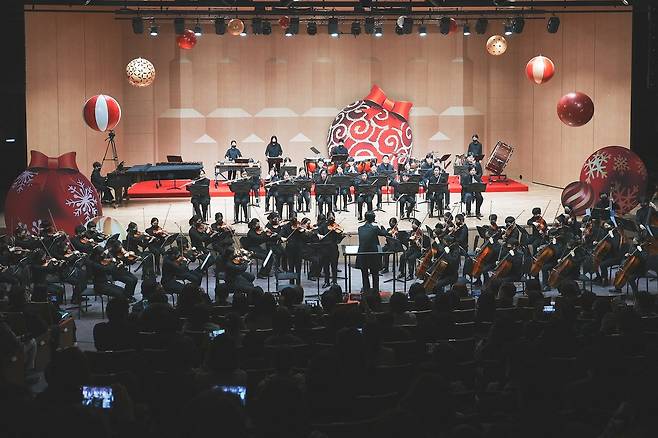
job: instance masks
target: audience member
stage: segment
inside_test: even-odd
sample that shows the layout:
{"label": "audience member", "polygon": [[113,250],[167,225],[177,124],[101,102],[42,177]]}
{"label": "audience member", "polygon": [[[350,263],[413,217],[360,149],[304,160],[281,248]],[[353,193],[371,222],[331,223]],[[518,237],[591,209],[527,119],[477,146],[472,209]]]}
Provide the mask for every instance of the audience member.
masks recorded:
{"label": "audience member", "polygon": [[106,308],[107,322],[101,322],[96,324],[93,329],[94,345],[98,351],[137,349],[137,326],[133,323],[129,321],[129,305],[128,300],[122,297],[114,297],[109,300]]}

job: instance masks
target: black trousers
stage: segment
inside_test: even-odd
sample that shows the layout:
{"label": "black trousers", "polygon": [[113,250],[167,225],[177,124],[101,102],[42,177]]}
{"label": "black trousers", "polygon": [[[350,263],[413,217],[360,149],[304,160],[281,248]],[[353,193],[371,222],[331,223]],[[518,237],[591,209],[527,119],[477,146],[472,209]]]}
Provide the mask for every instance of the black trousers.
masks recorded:
{"label": "black trousers", "polygon": [[481,206],[483,202],[483,197],[481,193],[477,192],[473,193],[469,192],[464,194],[464,201],[466,205],[466,211],[469,215],[471,211],[471,206],[473,199],[475,199],[476,207],[476,214],[480,215]]}
{"label": "black trousers", "polygon": [[232,180],[236,178],[237,172],[236,170],[228,170],[227,173],[227,178],[228,180]]}
{"label": "black trousers", "polygon": [[88,278],[86,271],[78,267],[76,267],[67,272],[63,273],[62,277],[62,281],[69,284],[73,285],[73,292],[72,299],[74,300],[80,297],[83,291],[86,289]]}
{"label": "black trousers", "polygon": [[415,273],[416,262],[421,255],[421,251],[418,247],[413,244],[410,244],[408,249],[401,255],[400,260],[400,273],[402,274],[406,273],[411,274]]}
{"label": "black trousers", "polygon": [[112,276],[114,280],[124,283],[125,287],[124,288],[126,296],[134,296],[134,292],[138,281],[136,276],[127,270],[125,269],[120,269],[112,272]]}
{"label": "black trousers", "polygon": [[[316,198],[318,205],[318,214],[321,213],[329,213],[327,212],[333,211],[334,199],[333,201],[334,196],[330,195],[318,195]],[[325,212],[324,207],[325,205],[327,208],[326,212]]]}
{"label": "black trousers", "polygon": [[105,295],[109,296],[113,298],[122,297],[126,297],[125,289],[115,284],[107,282],[108,283],[96,284],[94,286],[94,290],[96,294]]}
{"label": "black trousers", "polygon": [[323,249],[323,269],[325,276],[325,282],[330,282],[330,276],[332,283],[337,283],[337,275],[339,255],[338,245],[330,245]]}
{"label": "black trousers", "polygon": [[[309,192],[305,190],[300,193],[300,194],[297,199],[297,209],[300,211],[306,210],[310,210],[311,196]],[[304,207],[304,202],[306,207],[307,208],[302,208]]]}
{"label": "black trousers", "polygon": [[360,268],[362,277],[363,290],[366,291],[371,288],[370,277],[372,277],[372,287],[375,291],[379,291],[379,274],[378,270],[376,266],[367,266]]}
{"label": "black trousers", "polygon": [[205,222],[208,218],[208,212],[209,204],[202,202],[196,201],[192,201],[194,212],[197,217],[201,217]]}
{"label": "black trousers", "polygon": [[373,196],[371,195],[359,194],[357,197],[357,204],[358,208],[359,220],[361,220],[363,215],[363,208],[364,202],[367,206],[369,212],[373,210]]}

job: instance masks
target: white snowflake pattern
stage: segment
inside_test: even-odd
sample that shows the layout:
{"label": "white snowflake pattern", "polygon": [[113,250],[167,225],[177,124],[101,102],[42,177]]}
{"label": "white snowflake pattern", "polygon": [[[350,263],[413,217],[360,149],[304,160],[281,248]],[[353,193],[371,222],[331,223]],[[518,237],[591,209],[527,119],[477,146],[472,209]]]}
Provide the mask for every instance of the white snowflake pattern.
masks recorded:
{"label": "white snowflake pattern", "polygon": [[620,172],[621,174],[625,173],[625,171],[629,170],[628,160],[626,157],[620,156],[615,156],[614,159],[613,169],[616,171]]}
{"label": "white snowflake pattern", "polygon": [[18,226],[25,229],[29,229],[32,234],[39,234],[41,230],[41,226],[42,220],[40,219],[36,219],[38,220],[33,221],[31,227],[31,228],[26,224],[23,223],[19,221],[17,225]]}
{"label": "white snowflake pattern", "polygon": [[25,170],[16,178],[11,187],[14,190],[18,193],[20,193],[31,186],[33,180],[37,173],[29,170]]}
{"label": "white snowflake pattern", "polygon": [[66,205],[74,208],[74,215],[79,217],[84,215],[85,221],[87,221],[97,216],[98,212],[95,194],[93,190],[81,180],[77,180],[75,185],[69,185],[68,190],[72,197],[66,201]]}
{"label": "white snowflake pattern", "polygon": [[586,181],[590,183],[592,179],[599,177],[603,179],[607,178],[606,164],[610,158],[610,154],[603,152],[597,152],[585,162],[584,166],[587,176]]}
{"label": "white snowflake pattern", "polygon": [[632,210],[638,203],[639,189],[639,185],[633,185],[629,187],[622,186],[620,182],[615,182],[610,188],[610,195],[618,207],[618,213],[624,214]]}

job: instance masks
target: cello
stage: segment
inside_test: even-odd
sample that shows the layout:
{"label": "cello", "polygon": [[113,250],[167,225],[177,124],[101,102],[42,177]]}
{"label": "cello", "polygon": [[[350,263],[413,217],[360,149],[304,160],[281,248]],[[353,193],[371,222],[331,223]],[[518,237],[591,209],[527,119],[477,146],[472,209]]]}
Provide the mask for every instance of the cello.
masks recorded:
{"label": "cello", "polygon": [[510,257],[514,255],[513,251],[517,248],[513,248],[499,261],[497,262],[490,280],[498,280],[506,276],[511,270],[513,266],[513,263]]}
{"label": "cello", "polygon": [[549,243],[542,248],[534,259],[532,264],[530,270],[529,274],[534,277],[538,276],[539,273],[543,267],[544,264],[555,257],[556,253],[556,250],[553,244]]}
{"label": "cello", "polygon": [[443,257],[450,251],[450,246],[446,247],[448,252],[444,252],[437,260],[433,265],[432,273],[425,279],[423,283],[423,287],[427,293],[432,291],[436,286],[441,275],[445,272],[449,265],[447,261]]}
{"label": "cello", "polygon": [[551,288],[555,288],[559,285],[566,273],[573,269],[576,265],[576,263],[574,259],[576,251],[581,245],[577,245],[564,256],[560,259],[556,265],[551,271],[549,275],[548,284]]}
{"label": "cello", "polygon": [[631,279],[637,272],[641,266],[642,260],[640,254],[644,250],[643,247],[648,246],[655,246],[655,238],[653,241],[641,243],[637,245],[633,252],[628,255],[615,275],[614,284],[615,289],[620,289],[631,280]]}
{"label": "cello", "polygon": [[416,271],[417,278],[423,278],[426,274],[431,264],[433,257],[437,254],[437,249],[432,244],[423,257]]}
{"label": "cello", "polygon": [[476,278],[483,274],[485,263],[488,259],[494,252],[494,247],[495,237],[499,234],[499,230],[497,228],[493,235],[487,239],[483,245],[478,249],[478,253],[475,258],[473,263],[472,268],[470,273],[471,277]]}

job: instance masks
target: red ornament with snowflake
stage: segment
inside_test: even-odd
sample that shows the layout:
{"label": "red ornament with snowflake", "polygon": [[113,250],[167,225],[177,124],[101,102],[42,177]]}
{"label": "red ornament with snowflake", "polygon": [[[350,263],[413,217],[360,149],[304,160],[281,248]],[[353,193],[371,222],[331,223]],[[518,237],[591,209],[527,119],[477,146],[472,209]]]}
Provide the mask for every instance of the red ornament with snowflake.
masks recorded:
{"label": "red ornament with snowflake", "polygon": [[580,180],[589,183],[594,191],[595,199],[602,192],[608,192],[618,207],[617,213],[624,214],[632,210],[639,202],[639,198],[645,195],[648,180],[646,167],[642,160],[633,152],[626,148],[619,146],[609,146],[600,149],[595,152],[586,160],[581,169]]}
{"label": "red ornament with snowflake", "polygon": [[31,151],[31,159],[28,168],[15,179],[8,191],[5,203],[5,220],[7,227],[10,231],[20,224],[25,225],[32,232],[37,232],[41,222],[45,220],[53,221],[58,230],[63,230],[70,234],[74,232],[75,226],[85,223],[93,218],[102,214],[101,202],[96,190],[86,177],[79,172],[75,158],[75,152],[66,153],[56,158],[50,157],[36,151]]}
{"label": "red ornament with snowflake", "polygon": [[412,146],[412,131],[408,121],[412,102],[396,102],[388,99],[383,91],[375,84],[368,96],[347,106],[338,114],[329,128],[327,143],[329,151],[342,142],[348,150],[350,156],[357,157],[375,157],[380,163],[383,155],[389,155],[394,168],[398,163],[405,164],[411,154]]}

